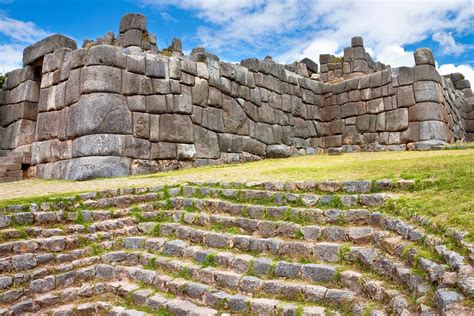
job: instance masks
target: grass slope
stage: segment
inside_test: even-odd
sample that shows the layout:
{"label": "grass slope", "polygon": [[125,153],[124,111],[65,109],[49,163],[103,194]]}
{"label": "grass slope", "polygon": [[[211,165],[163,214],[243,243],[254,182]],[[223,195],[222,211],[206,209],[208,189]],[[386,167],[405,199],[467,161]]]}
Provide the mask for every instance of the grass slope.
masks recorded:
{"label": "grass slope", "polygon": [[273,181],[366,179],[373,180],[388,178],[393,179],[402,178],[420,180],[432,180],[420,182],[415,191],[403,195],[388,211],[405,217],[415,213],[429,217],[437,224],[470,231],[469,239],[474,240],[474,144],[470,143],[467,150],[447,150],[423,152],[390,152],[345,154],[338,156],[321,155],[296,157],[284,159],[269,159],[251,163],[195,168],[148,175],[106,179],[100,179],[78,182],[59,180],[30,180],[4,184],[0,184],[0,206],[8,204],[30,201],[34,196],[36,200],[43,200],[49,196],[64,196],[88,191],[126,187],[185,183],[187,181]]}

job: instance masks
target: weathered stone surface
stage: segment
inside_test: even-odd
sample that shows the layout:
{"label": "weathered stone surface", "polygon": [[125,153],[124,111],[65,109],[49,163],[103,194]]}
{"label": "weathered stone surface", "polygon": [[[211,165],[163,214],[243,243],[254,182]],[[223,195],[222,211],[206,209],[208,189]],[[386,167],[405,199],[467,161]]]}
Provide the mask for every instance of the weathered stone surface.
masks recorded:
{"label": "weathered stone surface", "polygon": [[93,178],[100,178],[122,176],[128,175],[130,172],[131,159],[121,157],[105,156],[101,157],[95,156],[86,157],[78,158],[67,161],[64,167],[64,173],[60,177],[71,180],[85,180]]}
{"label": "weathered stone surface", "polygon": [[122,87],[122,77],[121,79],[122,72],[120,69],[108,66],[90,66],[82,69],[81,76],[81,93],[83,94],[95,92],[102,92],[121,93]]}
{"label": "weathered stone surface", "polygon": [[389,131],[400,131],[405,130],[408,126],[409,117],[408,114],[408,109],[404,108],[400,109],[397,109],[392,111],[386,112],[386,130]]}
{"label": "weathered stone surface", "polygon": [[76,49],[77,45],[75,41],[65,36],[59,34],[55,34],[48,37],[32,45],[25,48],[23,52],[23,65],[28,65],[33,63],[40,58],[58,49],[63,48]]}
{"label": "weathered stone surface", "polygon": [[193,127],[190,116],[186,115],[172,114],[164,114],[160,116],[160,141],[169,142],[173,142],[192,143],[194,138],[193,131]]}
{"label": "weathered stone surface", "polygon": [[415,52],[414,56],[415,58],[415,64],[418,65],[423,65],[425,64],[435,66],[435,61],[431,50],[427,48],[418,48]]}
{"label": "weathered stone surface", "polygon": [[442,102],[443,100],[442,90],[438,83],[431,81],[418,81],[420,82],[415,82],[414,87],[415,98],[416,102]]}
{"label": "weathered stone surface", "polygon": [[79,102],[70,107],[67,124],[68,136],[75,137],[90,134],[131,134],[132,130],[132,123],[131,114],[127,107],[125,97],[114,94],[94,93],[93,94],[83,95],[80,97]]}

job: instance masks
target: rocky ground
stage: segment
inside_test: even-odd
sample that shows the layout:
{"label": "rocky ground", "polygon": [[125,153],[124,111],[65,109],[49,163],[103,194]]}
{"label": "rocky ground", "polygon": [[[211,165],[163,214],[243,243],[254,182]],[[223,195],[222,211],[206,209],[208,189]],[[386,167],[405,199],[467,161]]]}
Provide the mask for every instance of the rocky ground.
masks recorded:
{"label": "rocky ground", "polygon": [[221,314],[288,315],[324,315],[328,314],[363,315],[473,315],[474,277],[468,243],[459,235],[452,239],[426,228],[421,219],[407,221],[391,216],[384,207],[412,189],[416,182],[409,180],[359,181],[284,182],[196,182],[178,186],[162,186],[114,189],[88,193],[47,202],[5,206],[0,215],[1,238],[0,253],[0,314],[71,315],[107,314],[112,315],[217,315]]}

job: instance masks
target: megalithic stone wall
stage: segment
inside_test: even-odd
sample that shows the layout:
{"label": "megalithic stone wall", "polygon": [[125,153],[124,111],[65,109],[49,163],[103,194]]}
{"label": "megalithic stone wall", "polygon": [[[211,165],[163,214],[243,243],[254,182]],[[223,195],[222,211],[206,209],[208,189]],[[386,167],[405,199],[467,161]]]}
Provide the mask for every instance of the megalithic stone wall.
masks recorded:
{"label": "megalithic stone wall", "polygon": [[[0,95],[3,135],[2,148],[10,150],[23,146],[31,147],[32,158],[31,164],[36,167],[36,176],[42,178],[82,179],[145,173],[186,167],[255,160],[267,157],[286,157],[299,154],[312,154],[332,150],[351,152],[356,151],[424,149],[467,138],[473,126],[465,123],[472,117],[472,103],[467,91],[455,90],[450,79],[440,76],[434,66],[434,59],[430,50],[420,49],[415,53],[416,66],[391,69],[380,65],[366,72],[353,71],[351,53],[347,49],[350,77],[324,82],[306,77],[304,72],[295,73],[287,69],[307,69],[308,60],[301,68],[298,64],[288,67],[275,63],[271,58],[243,60],[240,64],[230,64],[210,58],[197,62],[171,47],[158,53],[155,37],[146,31],[146,17],[136,14],[123,16],[119,36],[113,45],[100,45],[103,41],[87,41],[85,47],[78,49],[68,41],[50,38],[37,45],[31,65],[7,74],[8,79]],[[10,126],[31,122],[29,128],[21,128],[25,136]],[[353,56],[362,43],[357,37],[353,42]],[[33,102],[28,111],[20,110],[25,102]],[[36,70],[27,75],[33,64]]]}

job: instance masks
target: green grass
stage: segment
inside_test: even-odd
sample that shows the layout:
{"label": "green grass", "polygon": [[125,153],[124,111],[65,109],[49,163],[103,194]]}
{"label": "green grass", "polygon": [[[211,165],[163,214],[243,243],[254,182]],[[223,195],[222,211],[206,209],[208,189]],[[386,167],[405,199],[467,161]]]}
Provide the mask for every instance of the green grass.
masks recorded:
{"label": "green grass", "polygon": [[[288,181],[311,180],[392,179],[404,178],[417,180],[417,184],[413,192],[397,192],[400,198],[384,212],[408,218],[415,213],[427,217],[440,226],[460,229],[469,232],[467,240],[474,241],[474,200],[472,192],[474,185],[474,143],[469,143],[466,149],[446,150],[422,152],[388,152],[344,154],[339,156],[320,155],[295,157],[284,159],[270,159],[257,162],[186,169],[147,175],[85,181],[78,182],[61,180],[30,180],[4,184],[0,184],[0,207],[11,204],[36,203],[51,201],[51,198],[62,199],[67,196],[74,196],[81,192],[126,187],[138,187],[158,185],[166,185],[170,187],[190,181]],[[420,180],[432,180],[424,183]]]}

